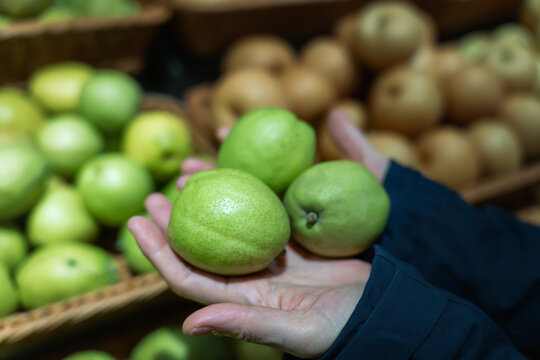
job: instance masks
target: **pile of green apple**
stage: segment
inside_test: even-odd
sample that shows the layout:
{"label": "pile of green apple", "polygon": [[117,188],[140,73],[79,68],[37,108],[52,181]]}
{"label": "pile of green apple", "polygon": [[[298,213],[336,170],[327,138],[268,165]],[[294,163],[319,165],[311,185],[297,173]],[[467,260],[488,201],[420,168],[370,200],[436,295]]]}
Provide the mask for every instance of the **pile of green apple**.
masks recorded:
{"label": "pile of green apple", "polygon": [[140,10],[140,4],[134,0],[15,0],[0,0],[0,27],[5,27],[22,20],[32,19],[42,23],[47,23],[67,21],[79,18],[116,18],[136,15]]}
{"label": "pile of green apple", "polygon": [[328,134],[323,121],[329,110],[338,108],[346,112],[360,129],[364,130],[374,147],[404,165],[418,169],[426,175],[455,189],[462,189],[480,180],[511,173],[540,156],[540,66],[539,39],[540,0],[529,0],[524,2],[520,12],[521,22],[502,24],[482,32],[471,33],[444,43],[438,41],[435,21],[427,13],[410,2],[400,1],[371,2],[336,22],[333,34],[314,38],[301,45],[298,51],[284,39],[272,35],[254,34],[240,39],[225,52],[222,64],[223,73],[214,86],[208,111],[210,130],[216,132],[220,127],[232,125],[246,112],[262,106],[274,106],[288,109],[317,129],[319,160],[334,160],[345,158]]}
{"label": "pile of green apple", "polygon": [[32,309],[111,284],[119,280],[118,264],[113,255],[101,246],[100,233],[118,234],[117,245],[134,272],[155,271],[140,250],[124,223],[132,216],[143,213],[145,197],[159,188],[172,200],[178,193],[175,186],[181,162],[194,151],[189,126],[182,118],[165,111],[144,111],[141,106],[143,92],[139,84],[131,77],[118,71],[93,68],[83,63],[69,62],[50,65],[33,74],[26,89],[0,88],[0,294],[0,317],[22,308]]}

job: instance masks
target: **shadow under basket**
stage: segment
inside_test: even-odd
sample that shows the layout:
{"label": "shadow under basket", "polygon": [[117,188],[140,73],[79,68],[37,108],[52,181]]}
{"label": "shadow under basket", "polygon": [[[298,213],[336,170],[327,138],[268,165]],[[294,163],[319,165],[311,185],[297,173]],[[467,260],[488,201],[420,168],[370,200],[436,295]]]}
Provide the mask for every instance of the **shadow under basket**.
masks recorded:
{"label": "shadow under basket", "polygon": [[56,23],[41,23],[34,21],[21,21],[4,28],[0,29],[0,84],[4,85],[26,81],[33,72],[48,64],[70,60],[86,62],[97,67],[103,67],[112,68],[132,74],[138,73],[143,67],[145,53],[156,30],[169,19],[170,13],[167,7],[155,4],[144,4],[137,15],[121,18],[108,19],[82,18]]}

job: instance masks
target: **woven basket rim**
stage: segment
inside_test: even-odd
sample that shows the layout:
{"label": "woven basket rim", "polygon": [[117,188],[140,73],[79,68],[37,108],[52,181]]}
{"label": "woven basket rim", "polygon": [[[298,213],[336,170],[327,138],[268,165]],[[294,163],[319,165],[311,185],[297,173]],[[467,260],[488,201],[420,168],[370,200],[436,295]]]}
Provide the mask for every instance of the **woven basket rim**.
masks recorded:
{"label": "woven basket rim", "polygon": [[13,38],[26,37],[34,37],[49,33],[59,33],[79,31],[84,32],[108,28],[121,28],[137,26],[156,26],[164,23],[171,17],[171,11],[167,6],[156,4],[141,5],[141,11],[136,15],[119,18],[79,18],[67,21],[51,23],[41,23],[34,21],[22,21],[0,29],[0,41]]}

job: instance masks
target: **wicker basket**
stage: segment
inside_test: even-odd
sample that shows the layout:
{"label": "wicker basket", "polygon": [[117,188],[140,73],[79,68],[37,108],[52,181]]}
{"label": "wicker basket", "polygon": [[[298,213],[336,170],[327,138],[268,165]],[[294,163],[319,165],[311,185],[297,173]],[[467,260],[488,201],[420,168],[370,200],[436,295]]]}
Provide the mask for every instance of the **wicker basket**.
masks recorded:
{"label": "wicker basket", "polygon": [[[297,42],[305,41],[313,36],[329,32],[336,22],[342,17],[360,8],[371,0],[235,0],[215,2],[201,2],[194,0],[159,0],[173,8],[172,32],[180,44],[186,51],[195,55],[211,55],[223,50],[236,39],[252,33],[270,33],[282,36],[290,41]],[[437,0],[410,0],[426,10],[433,18],[441,35],[447,36],[462,32],[468,29],[508,19],[516,15],[521,1],[495,0]]]}
{"label": "wicker basket", "polygon": [[[479,204],[494,201],[507,195],[515,193],[534,186],[540,184],[540,162],[539,160],[528,163],[516,172],[492,178],[486,178],[482,179],[473,185],[463,189],[460,192],[464,199],[473,204]],[[212,128],[209,108],[212,91],[212,85],[208,83],[195,86],[186,92],[185,97],[187,114],[191,120],[192,124],[198,133],[205,134],[207,141],[211,142],[213,147],[217,148]]]}
{"label": "wicker basket", "polygon": [[[113,316],[118,312],[128,307],[133,308],[155,299],[167,292],[168,286],[158,273],[154,273],[143,275],[136,275],[131,272],[121,256],[116,257],[119,266],[121,278],[119,282],[111,286],[30,311],[15,313],[0,320],[0,351],[12,348],[22,343],[65,332],[78,325],[83,325],[86,321]],[[215,155],[215,149],[192,125],[178,101],[168,96],[162,95],[147,95],[144,100],[143,105],[144,110],[164,110],[173,113],[186,119],[191,129],[195,150],[200,153]]]}
{"label": "wicker basket", "polygon": [[14,24],[0,30],[0,57],[1,61],[0,74],[0,84],[8,84],[26,81],[33,72],[47,64],[70,60],[82,61],[98,67],[114,68],[133,74],[141,70],[144,63],[144,55],[154,34],[158,27],[166,22],[171,12],[163,6],[150,3],[142,6],[139,15],[116,19],[97,19],[83,18],[64,22],[44,24],[33,21],[26,21]]}

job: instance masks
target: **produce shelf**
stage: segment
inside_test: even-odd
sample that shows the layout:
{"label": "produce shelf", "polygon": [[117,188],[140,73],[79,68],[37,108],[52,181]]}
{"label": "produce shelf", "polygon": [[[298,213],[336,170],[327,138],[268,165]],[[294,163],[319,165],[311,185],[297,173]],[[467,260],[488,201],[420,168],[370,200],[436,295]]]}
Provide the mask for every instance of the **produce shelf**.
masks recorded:
{"label": "produce shelf", "polygon": [[[167,299],[168,286],[158,273],[153,273],[142,275],[137,275],[131,272],[122,256],[117,254],[116,258],[120,271],[120,281],[113,285],[39,308],[27,311],[21,311],[0,319],[0,359],[3,352],[21,346],[22,344],[65,333],[77,326],[82,326],[87,322],[114,316],[118,313],[142,306],[163,296]],[[164,110],[182,117],[189,125],[196,152],[215,156],[215,148],[197,130],[186,115],[184,108],[176,99],[166,95],[148,94],[143,101],[143,110]],[[105,248],[111,247],[111,240],[107,239],[98,239],[98,243],[108,244]]]}
{"label": "produce shelf", "polygon": [[122,18],[109,19],[105,18],[79,18],[69,21],[53,23],[41,23],[30,20],[18,22],[4,28],[0,29],[0,57],[2,61],[2,67],[0,71],[0,84],[13,84],[26,81],[34,71],[48,64],[65,61],[82,61],[98,67],[114,68],[132,74],[138,73],[143,67],[145,53],[156,30],[170,18],[170,10],[161,4],[143,2],[139,14]]}

